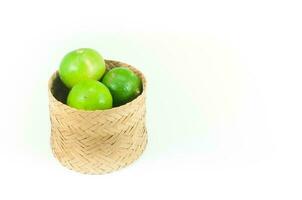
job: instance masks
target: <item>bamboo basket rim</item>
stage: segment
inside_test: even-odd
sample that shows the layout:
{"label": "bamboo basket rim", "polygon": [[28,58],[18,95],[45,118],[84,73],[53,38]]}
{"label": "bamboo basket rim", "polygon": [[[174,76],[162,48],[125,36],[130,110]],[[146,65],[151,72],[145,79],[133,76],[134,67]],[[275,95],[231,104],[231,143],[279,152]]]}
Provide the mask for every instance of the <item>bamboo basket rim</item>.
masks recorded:
{"label": "bamboo basket rim", "polygon": [[58,70],[57,70],[53,73],[48,81],[48,92],[52,98],[56,101],[66,109],[69,109],[77,112],[86,113],[94,113],[92,112],[99,113],[103,113],[115,111],[121,109],[123,109],[127,107],[131,107],[132,104],[136,104],[140,99],[144,97],[146,92],[146,88],[147,82],[144,75],[141,71],[129,64],[119,61],[115,60],[111,60],[105,59],[105,63],[110,62],[114,62],[118,63],[122,65],[127,65],[121,67],[126,67],[131,69],[136,74],[141,78],[142,82],[142,90],[141,94],[131,101],[127,103],[120,106],[109,108],[111,109],[101,110],[82,110],[74,108],[71,107],[66,104],[63,103],[56,98],[53,94],[51,90],[53,83],[53,82],[58,75]]}

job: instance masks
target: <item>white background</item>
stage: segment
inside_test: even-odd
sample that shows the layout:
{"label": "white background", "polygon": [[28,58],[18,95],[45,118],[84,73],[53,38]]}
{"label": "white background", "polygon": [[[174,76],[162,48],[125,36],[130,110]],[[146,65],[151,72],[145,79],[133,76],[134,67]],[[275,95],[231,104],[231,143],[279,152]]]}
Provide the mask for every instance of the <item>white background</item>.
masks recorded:
{"label": "white background", "polygon": [[[302,106],[301,82],[302,53],[301,6],[299,1],[258,0],[248,1],[231,0],[227,1],[90,1],[32,1],[0,0],[0,73],[1,96],[0,181],[0,199],[233,199],[302,199],[302,185]],[[67,52],[80,47],[89,47],[98,50],[105,58],[123,61],[135,66],[145,73],[148,80],[148,118],[149,144],[142,157],[128,168],[102,176],[83,175],[64,168],[52,156],[49,145],[50,127],[48,112],[47,85],[48,78],[57,68],[61,59]]]}

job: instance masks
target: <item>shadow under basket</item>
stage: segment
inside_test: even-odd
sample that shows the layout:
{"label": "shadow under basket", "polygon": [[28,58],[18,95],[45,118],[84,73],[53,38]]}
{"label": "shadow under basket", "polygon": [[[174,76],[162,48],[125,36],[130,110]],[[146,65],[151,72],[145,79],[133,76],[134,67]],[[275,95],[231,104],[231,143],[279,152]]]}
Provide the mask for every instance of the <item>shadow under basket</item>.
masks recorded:
{"label": "shadow under basket", "polygon": [[145,104],[146,92],[146,80],[142,73],[130,65],[116,61],[106,60],[106,66],[107,70],[112,68],[121,66],[129,68],[137,74],[141,78],[143,85],[142,93],[136,98],[130,102],[121,106],[106,110],[86,111],[72,108],[66,105],[66,99],[69,91],[60,80],[57,72],[53,74],[49,81],[48,89],[49,99],[49,105],[51,125],[51,146],[53,154],[62,165],[72,170],[87,174],[102,174],[111,172],[117,170],[130,164],[134,161],[141,155],[145,148],[147,143],[147,133],[145,125],[145,118],[146,108]]}

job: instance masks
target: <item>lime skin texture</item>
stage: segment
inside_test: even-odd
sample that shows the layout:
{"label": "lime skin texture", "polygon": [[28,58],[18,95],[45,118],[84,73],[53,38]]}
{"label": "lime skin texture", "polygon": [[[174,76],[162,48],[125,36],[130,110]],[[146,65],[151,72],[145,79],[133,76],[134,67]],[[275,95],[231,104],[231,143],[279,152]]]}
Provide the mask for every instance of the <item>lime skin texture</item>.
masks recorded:
{"label": "lime skin texture", "polygon": [[65,85],[69,88],[71,88],[82,80],[86,80],[90,79],[94,80],[98,80],[102,77],[105,72],[106,68],[105,66],[105,62],[102,56],[96,51],[92,49],[88,48],[83,48],[72,51],[65,55],[60,64],[59,70],[59,74],[60,78]]}
{"label": "lime skin texture", "polygon": [[112,108],[112,96],[109,90],[105,85],[98,81],[94,80],[85,80],[73,86],[68,95],[67,100],[67,105],[74,108],[84,110],[103,110]]}
{"label": "lime skin texture", "polygon": [[127,103],[133,100],[134,99],[141,93],[142,89],[142,83],[140,77],[134,73],[134,72],[129,69],[125,67],[115,67],[109,71],[105,74],[102,80],[102,83],[108,87],[112,95],[113,99],[113,105],[115,106],[119,106]]}

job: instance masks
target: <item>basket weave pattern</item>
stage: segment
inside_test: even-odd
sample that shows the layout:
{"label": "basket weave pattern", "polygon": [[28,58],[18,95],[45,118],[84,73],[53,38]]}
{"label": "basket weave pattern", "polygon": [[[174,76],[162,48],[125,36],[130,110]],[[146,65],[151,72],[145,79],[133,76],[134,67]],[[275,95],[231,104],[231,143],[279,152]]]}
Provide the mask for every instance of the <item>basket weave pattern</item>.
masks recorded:
{"label": "basket weave pattern", "polygon": [[146,108],[145,104],[146,90],[146,82],[143,74],[136,69],[127,64],[115,61],[106,60],[106,65],[107,69],[119,66],[127,67],[134,71],[142,79],[143,85],[143,90],[142,94],[132,101],[122,106],[106,110],[88,111],[78,110],[65,105],[60,99],[59,95],[55,95],[57,88],[56,82],[59,78],[56,72],[49,81],[49,105],[51,125],[51,145],[54,156],[59,160],[62,165],[68,168],[82,173],[91,174],[102,174],[114,171],[128,165],[137,159],[141,155],[145,148],[147,141],[147,133],[145,125],[145,118]]}

